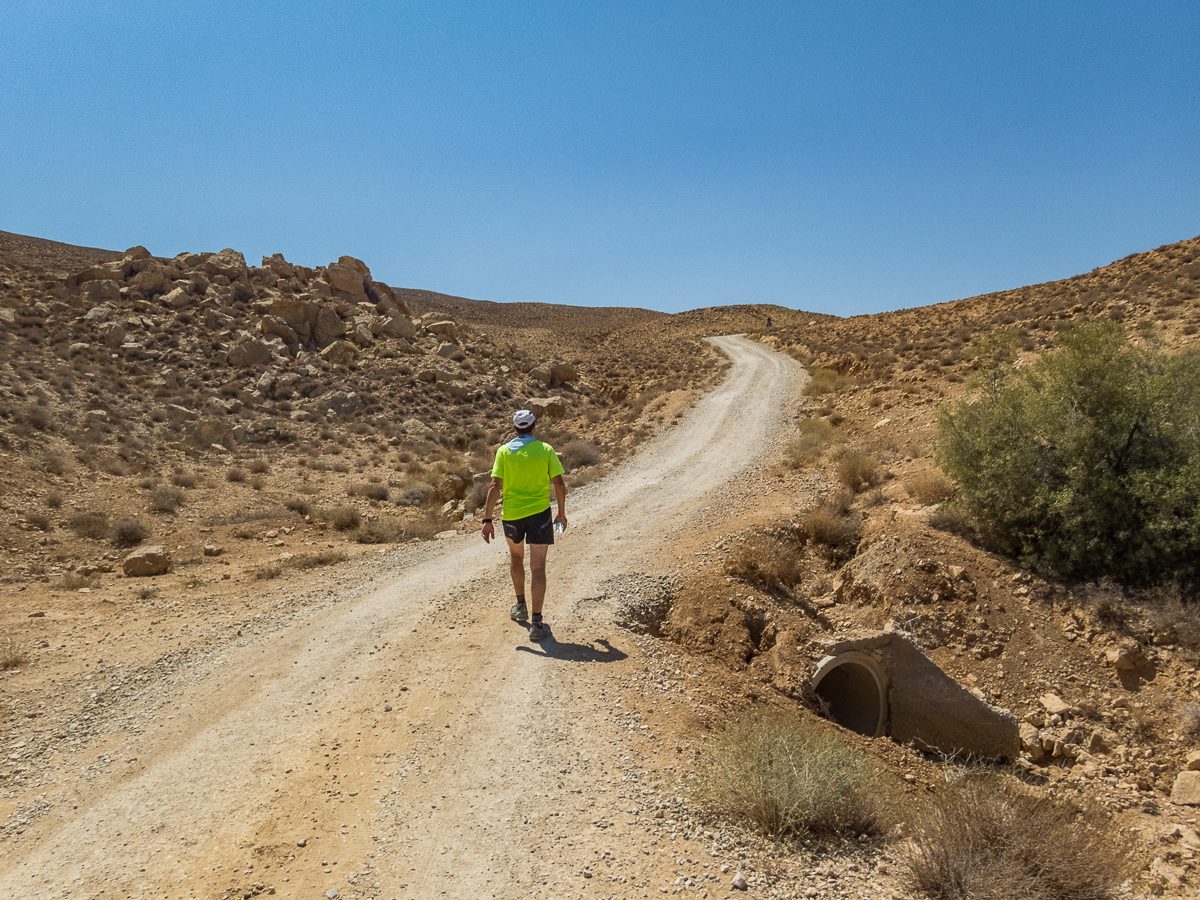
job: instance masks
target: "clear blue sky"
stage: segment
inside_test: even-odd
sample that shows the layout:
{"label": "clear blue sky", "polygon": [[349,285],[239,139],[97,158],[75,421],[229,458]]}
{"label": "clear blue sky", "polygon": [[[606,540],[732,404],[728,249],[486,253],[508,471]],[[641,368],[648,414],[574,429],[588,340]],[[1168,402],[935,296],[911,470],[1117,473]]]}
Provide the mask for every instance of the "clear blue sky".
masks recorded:
{"label": "clear blue sky", "polygon": [[1200,234],[1200,2],[1176,2],[720,2],[301,2],[5,0],[0,29],[0,229],[118,251],[139,242],[158,255],[235,247],[252,262],[279,250],[292,262],[319,266],[347,253],[364,259],[380,281],[481,299],[646,307],[668,311],[758,301],[845,316],[915,306],[1078,274],[1131,253]]}

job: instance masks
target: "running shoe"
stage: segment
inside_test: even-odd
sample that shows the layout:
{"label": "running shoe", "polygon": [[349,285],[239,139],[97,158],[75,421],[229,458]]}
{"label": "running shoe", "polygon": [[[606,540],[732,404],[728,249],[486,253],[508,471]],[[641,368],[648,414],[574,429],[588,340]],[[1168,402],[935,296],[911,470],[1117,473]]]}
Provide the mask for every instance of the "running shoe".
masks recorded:
{"label": "running shoe", "polygon": [[543,621],[536,621],[531,624],[529,632],[529,636],[532,641],[537,642],[542,640],[550,634],[550,629],[549,624]]}
{"label": "running shoe", "polygon": [[528,619],[527,605],[523,601],[513,605],[510,610],[510,618],[515,621],[523,623]]}

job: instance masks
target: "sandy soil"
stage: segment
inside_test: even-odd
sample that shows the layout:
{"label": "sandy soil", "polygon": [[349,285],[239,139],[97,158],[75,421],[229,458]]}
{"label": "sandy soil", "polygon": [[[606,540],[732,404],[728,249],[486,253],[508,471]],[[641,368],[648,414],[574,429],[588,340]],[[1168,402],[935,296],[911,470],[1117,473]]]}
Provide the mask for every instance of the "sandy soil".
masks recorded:
{"label": "sandy soil", "polygon": [[326,595],[266,633],[231,642],[177,675],[169,695],[143,710],[132,691],[120,701],[130,725],[90,755],[109,765],[60,769],[50,793],[58,800],[8,844],[0,863],[0,892],[8,896],[308,896],[430,897],[647,896],[685,876],[725,893],[737,855],[670,806],[697,737],[686,726],[703,715],[704,663],[615,627],[623,600],[651,591],[691,549],[690,533],[706,520],[736,514],[738,496],[726,486],[760,459],[787,423],[804,373],[797,363],[740,337],[715,340],[735,363],[727,380],[612,476],[573,495],[568,505],[571,527],[551,553],[547,614],[554,636],[537,645],[506,614],[512,598],[504,550],[469,534],[395,551],[310,588]]}

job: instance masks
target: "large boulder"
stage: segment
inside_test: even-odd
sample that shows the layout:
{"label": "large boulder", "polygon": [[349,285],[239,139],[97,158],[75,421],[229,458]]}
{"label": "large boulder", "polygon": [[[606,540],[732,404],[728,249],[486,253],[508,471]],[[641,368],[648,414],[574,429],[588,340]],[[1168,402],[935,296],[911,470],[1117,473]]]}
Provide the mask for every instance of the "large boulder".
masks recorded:
{"label": "large boulder", "polygon": [[296,333],[303,342],[311,338],[319,318],[320,308],[316,303],[302,300],[277,300],[272,303],[268,314],[283,322]]}
{"label": "large boulder", "polygon": [[440,320],[431,322],[425,325],[425,330],[429,333],[436,336],[442,337],[450,341],[457,341],[457,328],[456,323],[450,320]]}
{"label": "large boulder", "polygon": [[338,258],[337,265],[354,271],[364,277],[369,278],[371,273],[369,268],[362,260],[349,256],[344,255]]}
{"label": "large boulder", "polygon": [[278,316],[265,315],[260,322],[260,330],[265,335],[275,335],[279,337],[287,344],[297,344],[301,342],[299,336],[295,330],[289,326],[287,322]]}
{"label": "large boulder", "polygon": [[530,398],[525,401],[525,408],[529,409],[540,420],[544,418],[549,419],[561,419],[565,417],[567,409],[566,404],[561,397],[555,396],[546,398]]}
{"label": "large boulder", "polygon": [[364,276],[360,273],[351,268],[336,264],[331,264],[327,269],[327,278],[332,288],[353,295],[365,295],[365,289]]}
{"label": "large boulder", "polygon": [[183,309],[191,303],[191,297],[187,290],[181,286],[176,286],[162,297],[162,303],[173,309]]}
{"label": "large boulder", "polygon": [[159,575],[170,571],[172,566],[171,558],[163,546],[157,545],[139,547],[129,554],[123,562],[122,566],[124,574],[129,577],[145,577]]}
{"label": "large boulder", "polygon": [[274,356],[270,348],[266,343],[256,340],[242,342],[228,352],[228,360],[229,364],[240,368],[259,367],[270,364],[273,360]]}
{"label": "large boulder", "polygon": [[359,351],[355,345],[347,341],[338,340],[331,344],[320,352],[321,357],[334,365],[348,365],[357,358]]}
{"label": "large boulder", "polygon": [[208,448],[215,445],[228,449],[233,449],[235,442],[233,429],[223,421],[218,419],[208,419],[198,423],[191,433],[191,440],[199,447]]}
{"label": "large boulder", "polygon": [[327,304],[322,306],[318,315],[313,334],[313,338],[319,346],[326,347],[346,333],[346,324],[331,305]]}
{"label": "large boulder", "polygon": [[389,337],[411,339],[416,335],[416,329],[414,323],[407,316],[397,315],[386,318],[382,324],[381,333]]}
{"label": "large boulder", "polygon": [[275,253],[270,257],[262,256],[262,268],[268,268],[277,275],[282,278],[291,278],[295,273],[295,268],[292,264],[288,263],[281,253]]}
{"label": "large boulder", "polygon": [[362,409],[364,405],[362,401],[354,391],[335,391],[318,399],[312,406],[313,411],[336,417],[341,417],[350,415]]}
{"label": "large boulder", "polygon": [[567,363],[562,361],[553,361],[548,366],[552,380],[564,384],[574,382],[578,379],[577,373],[574,367]]}
{"label": "large boulder", "polygon": [[248,273],[248,267],[242,253],[227,247],[220,252],[209,255],[204,258],[203,266],[205,271],[210,275],[223,275],[232,281],[236,280],[241,276]]}
{"label": "large boulder", "polygon": [[80,290],[80,298],[81,304],[87,307],[93,307],[99,304],[118,301],[120,297],[120,286],[115,280],[109,279],[86,281]]}
{"label": "large boulder", "polygon": [[411,418],[401,423],[400,430],[405,434],[411,436],[423,436],[433,433],[433,429],[420,420],[415,418]]}
{"label": "large boulder", "polygon": [[171,281],[165,267],[156,263],[145,267],[129,280],[130,287],[148,294],[160,293]]}
{"label": "large boulder", "polygon": [[111,262],[90,266],[71,276],[67,283],[82,284],[90,281],[103,280],[123,281],[132,272],[132,261],[127,259],[117,262]]}

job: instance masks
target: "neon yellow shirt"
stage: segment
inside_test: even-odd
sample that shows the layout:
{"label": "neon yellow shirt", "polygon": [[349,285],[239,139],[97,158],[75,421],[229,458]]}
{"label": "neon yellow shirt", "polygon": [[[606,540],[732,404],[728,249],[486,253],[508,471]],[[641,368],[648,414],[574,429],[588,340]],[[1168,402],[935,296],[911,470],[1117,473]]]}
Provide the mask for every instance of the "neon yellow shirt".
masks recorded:
{"label": "neon yellow shirt", "polygon": [[551,446],[529,435],[519,435],[498,448],[491,475],[503,479],[503,520],[510,521],[540,513],[550,508],[549,482],[564,471],[557,454]]}

